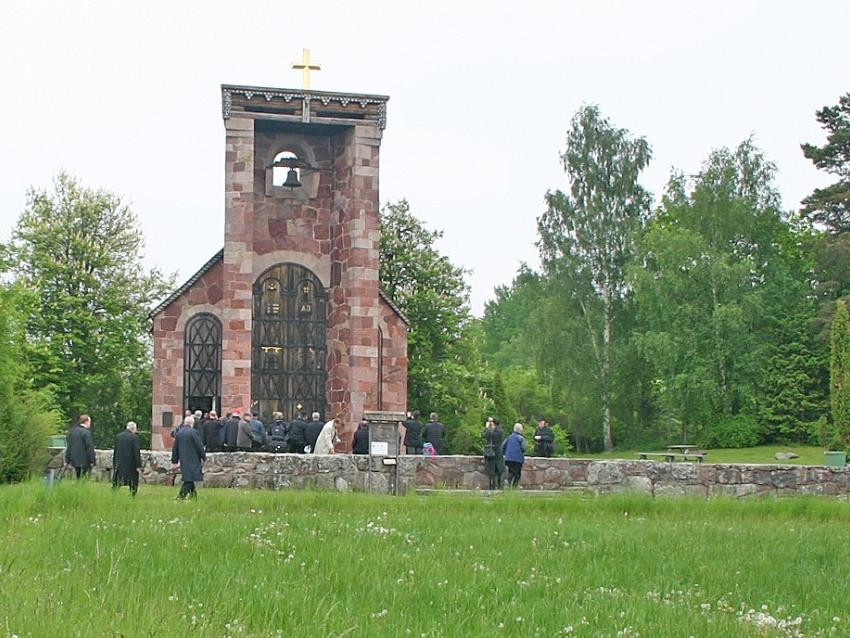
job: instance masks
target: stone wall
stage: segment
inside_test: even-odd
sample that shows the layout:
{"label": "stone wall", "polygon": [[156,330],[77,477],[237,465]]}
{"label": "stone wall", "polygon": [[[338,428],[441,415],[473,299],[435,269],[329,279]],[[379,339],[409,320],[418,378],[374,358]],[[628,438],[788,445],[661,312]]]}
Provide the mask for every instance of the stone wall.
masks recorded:
{"label": "stone wall", "polygon": [[[706,497],[721,496],[763,496],[821,495],[846,497],[850,491],[850,469],[820,466],[669,463],[650,461],[594,461],[582,459],[555,459],[529,458],[524,468],[521,487],[526,490],[577,491],[596,494],[632,492],[656,496],[689,495]],[[209,487],[247,487],[267,489],[306,488],[371,491],[392,494],[397,483],[399,493],[422,488],[486,490],[487,482],[482,457],[458,456],[431,457],[401,456],[397,467],[384,465],[380,459],[374,457],[370,473],[368,457],[347,455],[307,455],[239,453],[209,453],[205,467],[205,485]],[[143,451],[142,482],[148,484],[166,484],[173,480],[169,452]],[[93,475],[96,480],[111,480],[111,451],[97,450],[98,463]],[[61,467],[63,449],[54,449],[53,467]]]}

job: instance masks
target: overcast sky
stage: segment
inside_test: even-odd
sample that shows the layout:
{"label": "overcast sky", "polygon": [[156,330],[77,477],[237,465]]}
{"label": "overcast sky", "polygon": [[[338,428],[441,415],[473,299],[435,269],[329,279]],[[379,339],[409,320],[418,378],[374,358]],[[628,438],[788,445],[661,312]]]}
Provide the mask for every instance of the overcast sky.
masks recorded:
{"label": "overcast sky", "polygon": [[87,185],[103,187],[122,195],[139,217],[147,242],[146,263],[186,279],[223,245],[224,130],[221,117],[221,83],[300,88],[301,76],[289,67],[306,46],[324,70],[314,75],[313,89],[390,95],[381,159],[381,202],[408,198],[413,212],[429,226],[446,232],[440,247],[457,264],[470,269],[472,311],[479,315],[496,285],[509,283],[521,261],[536,264],[536,225],[547,189],[565,187],[559,159],[570,118],[583,103],[596,103],[616,124],[648,139],[655,156],[642,181],[658,197],[673,166],[693,174],[712,148],[736,145],[751,134],[779,169],[778,182],[786,208],[793,208],[816,186],[831,182],[801,155],[799,143],[824,141],[813,112],[850,90],[850,1],[719,1],[705,2],[483,1],[200,2],[111,0],[107,2],[3,0],[0,12],[0,240],[5,240],[23,209],[29,186],[46,187],[62,167]]}

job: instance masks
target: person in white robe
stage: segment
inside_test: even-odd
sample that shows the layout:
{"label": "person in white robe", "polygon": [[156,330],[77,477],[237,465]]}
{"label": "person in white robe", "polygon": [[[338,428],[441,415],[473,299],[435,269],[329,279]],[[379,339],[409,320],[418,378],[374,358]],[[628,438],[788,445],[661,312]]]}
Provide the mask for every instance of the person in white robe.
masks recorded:
{"label": "person in white robe", "polygon": [[336,428],[336,420],[333,419],[325,423],[318,437],[313,454],[330,454],[334,453],[334,445],[340,441]]}

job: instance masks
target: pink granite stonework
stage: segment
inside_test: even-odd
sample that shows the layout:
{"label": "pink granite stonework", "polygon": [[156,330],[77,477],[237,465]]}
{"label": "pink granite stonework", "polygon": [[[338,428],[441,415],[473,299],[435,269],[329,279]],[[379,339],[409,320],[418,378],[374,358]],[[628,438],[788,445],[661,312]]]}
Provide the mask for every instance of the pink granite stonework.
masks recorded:
{"label": "pink granite stonework", "polygon": [[[255,283],[266,270],[281,264],[298,264],[313,273],[327,293],[326,417],[335,416],[341,420],[345,448],[365,410],[406,410],[408,320],[381,291],[379,283],[379,151],[386,115],[386,97],[296,90],[222,86],[225,133],[225,215],[224,248],[197,272],[191,279],[154,310],[153,449],[170,447],[163,415],[170,412],[176,424],[184,410],[184,344],[186,324],[199,313],[209,313],[221,321],[221,371],[218,413],[251,407],[253,293]],[[300,170],[301,187],[292,190],[276,185],[272,164],[280,152],[290,152],[305,164]]]}

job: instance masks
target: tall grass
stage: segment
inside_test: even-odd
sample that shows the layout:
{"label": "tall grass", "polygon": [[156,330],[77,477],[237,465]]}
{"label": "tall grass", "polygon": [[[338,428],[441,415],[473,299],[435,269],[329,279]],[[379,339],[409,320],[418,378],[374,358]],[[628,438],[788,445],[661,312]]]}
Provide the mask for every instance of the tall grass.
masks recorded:
{"label": "tall grass", "polygon": [[656,499],[625,495],[598,498],[578,496],[525,499],[521,493],[489,498],[470,496],[388,497],[327,492],[202,490],[197,501],[174,501],[176,489],[144,486],[135,500],[102,484],[65,482],[51,490],[37,483],[0,488],[0,620],[1,636],[405,636],[661,636],[848,636],[847,585],[850,580],[850,512],[847,503],[807,498],[759,501]]}

